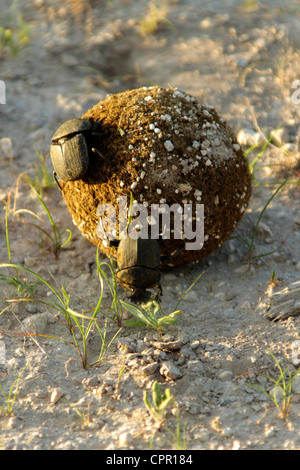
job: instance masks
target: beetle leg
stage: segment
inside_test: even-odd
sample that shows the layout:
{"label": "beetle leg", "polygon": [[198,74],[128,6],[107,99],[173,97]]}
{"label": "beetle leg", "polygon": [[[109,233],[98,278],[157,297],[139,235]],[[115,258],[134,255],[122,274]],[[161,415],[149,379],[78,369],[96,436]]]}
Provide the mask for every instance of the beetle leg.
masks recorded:
{"label": "beetle leg", "polygon": [[157,291],[154,295],[154,297],[153,297],[155,301],[159,302],[160,301],[160,297],[164,294],[163,293],[162,287],[160,283],[158,283],[157,286]]}
{"label": "beetle leg", "polygon": [[61,192],[62,190],[62,188],[57,178],[57,175],[55,171],[54,170],[53,175],[54,179],[57,185],[60,190]]}
{"label": "beetle leg", "polygon": [[159,281],[158,286],[158,290],[157,297],[159,297],[163,295],[163,292],[162,287]]}
{"label": "beetle leg", "polygon": [[96,153],[108,163],[110,163],[109,159],[102,154],[95,148],[94,147],[90,149],[93,151],[91,152]]}

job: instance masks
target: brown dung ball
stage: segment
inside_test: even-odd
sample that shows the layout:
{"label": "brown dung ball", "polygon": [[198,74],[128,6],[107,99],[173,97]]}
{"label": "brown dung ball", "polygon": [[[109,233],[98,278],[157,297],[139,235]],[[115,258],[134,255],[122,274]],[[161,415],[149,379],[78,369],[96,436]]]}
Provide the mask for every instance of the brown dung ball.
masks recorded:
{"label": "brown dung ball", "polygon": [[[172,229],[169,238],[160,240],[161,266],[178,267],[197,261],[210,255],[227,240],[244,214],[251,195],[251,179],[247,161],[231,129],[211,106],[181,91],[156,87],[145,87],[107,96],[81,117],[87,119],[94,125],[98,122],[97,135],[93,142],[94,150],[89,149],[89,166],[85,176],[75,181],[60,181],[62,193],[75,224],[86,238],[97,246],[107,256],[117,258],[117,249],[98,236],[100,232],[107,229],[100,217],[99,206],[109,203],[115,211],[117,235],[123,212],[119,211],[119,202],[127,197],[128,208],[130,203],[130,197],[147,209],[148,221],[153,224],[150,211],[154,205],[181,208],[180,220],[192,221],[189,227],[197,239],[197,215],[194,208],[202,206],[204,210],[204,220],[203,245],[201,249],[190,249],[192,238],[183,231],[184,239],[174,239]],[[172,228],[177,214],[170,211]],[[192,212],[184,211],[188,206],[192,207]],[[126,227],[126,221],[122,220],[122,228]],[[159,230],[164,233],[164,225]]]}

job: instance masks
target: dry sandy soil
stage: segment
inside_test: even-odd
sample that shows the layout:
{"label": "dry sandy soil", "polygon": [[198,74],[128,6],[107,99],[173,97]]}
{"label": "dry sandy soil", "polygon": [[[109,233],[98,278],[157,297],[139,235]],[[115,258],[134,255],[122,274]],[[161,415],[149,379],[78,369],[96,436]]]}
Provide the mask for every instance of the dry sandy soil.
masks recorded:
{"label": "dry sandy soil", "polygon": [[[5,228],[6,201],[11,193],[8,223],[12,261],[38,273],[60,292],[63,285],[70,298],[70,307],[78,312],[87,311],[96,305],[101,290],[96,269],[96,250],[81,235],[73,223],[56,185],[43,190],[43,199],[61,231],[71,228],[73,237],[56,259],[45,235],[41,238],[33,222],[52,232],[45,210],[32,192],[24,175],[34,178],[39,152],[45,157],[50,173],[49,146],[52,134],[63,121],[80,115],[108,94],[136,87],[154,85],[177,87],[212,104],[234,129],[246,150],[255,140],[263,144],[272,130],[276,137],[263,153],[255,168],[250,206],[232,238],[208,259],[197,265],[162,273],[162,307],[166,313],[172,312],[179,298],[203,270],[203,276],[179,305],[184,314],[164,332],[142,328],[123,327],[107,352],[108,356],[100,365],[83,369],[78,352],[68,341],[72,341],[65,319],[55,309],[37,302],[21,301],[27,293],[1,281],[0,350],[0,384],[5,394],[20,375],[19,388],[11,415],[0,413],[0,447],[4,449],[148,449],[152,436],[154,449],[170,449],[173,438],[166,428],[175,431],[177,409],[182,427],[186,421],[187,449],[300,449],[300,376],[293,381],[291,405],[284,420],[268,396],[248,384],[257,385],[270,393],[275,384],[265,376],[278,380],[279,370],[271,352],[282,367],[294,375],[300,364],[299,284],[300,276],[300,165],[298,145],[300,108],[299,95],[292,85],[300,76],[300,30],[299,1],[171,0],[159,4],[160,22],[152,29],[141,30],[151,2],[130,0],[96,1],[18,0],[18,11],[26,23],[31,25],[29,42],[13,57],[8,48],[0,53],[0,78],[6,84],[6,104],[0,104],[0,208],[0,261],[8,262]],[[163,391],[167,386],[176,399],[159,433],[143,402],[143,390],[150,392],[155,379]],[[288,181],[266,208],[255,236],[254,255],[273,253],[249,262],[249,251],[241,237],[250,241],[262,210],[273,193],[287,177]],[[101,343],[97,331],[92,331],[88,344],[88,364],[98,358]],[[44,283],[34,289],[34,297],[48,302],[58,300]],[[268,314],[270,307],[286,315],[282,320],[271,321]],[[1,21],[10,10],[11,1],[3,0],[0,7]],[[119,327],[109,321],[106,334],[111,338]],[[109,307],[111,299],[106,285],[103,302]],[[21,270],[18,279],[37,280]],[[25,212],[15,213],[19,209],[33,211],[42,221]],[[286,288],[293,288],[289,299],[281,292]],[[0,393],[0,407],[5,408],[4,397]],[[261,148],[249,154],[251,162]],[[24,327],[28,333],[39,333],[47,336],[25,335]],[[125,368],[118,384],[122,364]],[[277,388],[279,405],[282,398]],[[276,275],[272,286],[272,272]]]}

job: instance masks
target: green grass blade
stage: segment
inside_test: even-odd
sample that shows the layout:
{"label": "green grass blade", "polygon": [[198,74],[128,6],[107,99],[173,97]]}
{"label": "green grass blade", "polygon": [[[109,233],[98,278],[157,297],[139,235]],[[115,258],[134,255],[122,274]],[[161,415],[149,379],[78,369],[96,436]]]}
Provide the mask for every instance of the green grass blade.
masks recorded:
{"label": "green grass blade", "polygon": [[12,261],[11,255],[9,238],[8,223],[8,217],[10,202],[10,195],[9,193],[6,205],[5,219],[5,223],[6,237],[7,251],[10,264]]}
{"label": "green grass blade", "polygon": [[175,307],[175,310],[177,310],[179,305],[182,301],[184,298],[188,293],[194,286],[202,276],[205,272],[204,270],[195,280],[191,285],[181,296]]}
{"label": "green grass blade", "polygon": [[258,218],[252,237],[250,245],[250,254],[249,258],[252,260],[254,258],[252,258],[254,243],[256,236],[259,224],[264,214],[264,213],[271,202],[278,193],[287,182],[288,181],[288,177],[284,182],[280,184],[280,185],[272,195],[267,202],[263,208]]}

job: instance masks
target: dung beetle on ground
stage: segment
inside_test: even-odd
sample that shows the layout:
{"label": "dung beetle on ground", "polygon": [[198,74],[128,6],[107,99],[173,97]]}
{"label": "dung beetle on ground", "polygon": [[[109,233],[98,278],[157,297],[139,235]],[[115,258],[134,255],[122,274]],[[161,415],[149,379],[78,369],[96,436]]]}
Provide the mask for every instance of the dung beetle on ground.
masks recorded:
{"label": "dung beetle on ground", "polygon": [[128,237],[120,240],[115,240],[108,242],[113,246],[117,246],[117,261],[116,278],[119,283],[128,290],[128,296],[136,300],[146,300],[150,295],[146,290],[154,287],[158,287],[158,295],[162,293],[160,282],[160,249],[158,240],[150,239],[133,239]]}
{"label": "dung beetle on ground", "polygon": [[138,239],[127,238],[125,239],[121,239],[118,246],[117,261],[118,266],[116,276],[119,283],[124,286],[130,289],[147,289],[158,285],[160,280],[160,250],[158,240],[146,239],[136,238]]}
{"label": "dung beetle on ground", "polygon": [[[161,256],[159,242],[161,238],[157,239],[132,238],[130,237],[114,240],[110,240],[105,236],[105,240],[109,245],[117,247],[117,261],[116,278],[120,285],[132,292],[128,296],[136,300],[146,300],[149,295],[146,290],[155,287],[159,288],[157,296],[162,295],[162,288],[160,284],[160,276],[161,278],[160,267],[161,261],[167,259],[171,259],[182,251],[183,247],[179,248],[175,253],[167,256]],[[100,223],[105,234],[101,217],[100,218]]]}
{"label": "dung beetle on ground", "polygon": [[145,301],[151,296],[146,290],[157,286],[158,291],[155,297],[162,295],[162,288],[160,282],[161,275],[160,270],[160,264],[163,259],[171,259],[182,251],[183,247],[179,248],[176,252],[171,255],[165,256],[161,256],[160,251],[159,239],[140,239],[125,238],[120,240],[110,241],[111,244],[118,247],[117,254],[117,262],[116,277],[118,282],[124,287],[131,291],[129,297],[136,301]]}
{"label": "dung beetle on ground", "polygon": [[[89,145],[88,145],[93,137],[101,134],[96,132],[95,131],[95,123],[94,125],[87,119],[82,119],[78,118],[67,121],[61,125],[52,137],[50,151],[51,158],[54,169],[54,176],[57,182],[56,177],[64,181],[72,181],[77,180],[83,177],[87,171],[89,164]],[[96,149],[91,148],[92,151],[99,153]],[[99,125],[96,122],[96,127]]]}

